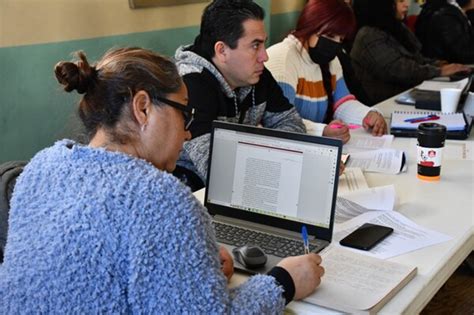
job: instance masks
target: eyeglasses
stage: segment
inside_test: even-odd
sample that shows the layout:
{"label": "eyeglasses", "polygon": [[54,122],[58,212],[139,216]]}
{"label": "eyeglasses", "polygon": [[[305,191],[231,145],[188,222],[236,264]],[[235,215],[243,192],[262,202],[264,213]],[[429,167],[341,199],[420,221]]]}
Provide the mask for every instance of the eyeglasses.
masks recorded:
{"label": "eyeglasses", "polygon": [[155,97],[156,100],[172,107],[181,111],[183,115],[184,119],[185,130],[188,131],[190,126],[194,119],[194,108],[182,104],[168,99],[159,97]]}

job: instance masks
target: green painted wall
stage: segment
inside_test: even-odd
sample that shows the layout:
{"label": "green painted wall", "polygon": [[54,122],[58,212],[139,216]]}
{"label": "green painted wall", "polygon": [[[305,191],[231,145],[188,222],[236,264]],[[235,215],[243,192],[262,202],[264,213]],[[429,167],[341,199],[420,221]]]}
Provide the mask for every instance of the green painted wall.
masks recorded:
{"label": "green painted wall", "polygon": [[271,22],[272,22],[270,30],[270,44],[278,42],[284,39],[285,36],[295,27],[300,12],[290,12],[292,13],[275,14],[271,16]]}
{"label": "green painted wall", "polygon": [[[191,27],[98,38],[63,42],[0,48],[0,163],[8,160],[29,159],[38,151],[65,137],[76,138],[81,130],[81,126],[76,116],[76,105],[79,99],[79,95],[62,91],[57,83],[53,73],[53,67],[59,60],[71,60],[71,51],[84,50],[90,60],[96,60],[111,47],[126,46],[138,46],[154,50],[172,57],[176,48],[183,43],[191,43],[198,32],[198,26]],[[282,39],[287,32],[292,28],[298,13],[267,15],[266,25],[270,38],[270,44]],[[257,1],[266,11],[270,13],[270,0]]]}
{"label": "green painted wall", "polygon": [[53,67],[59,60],[71,60],[71,51],[84,50],[90,60],[96,60],[111,47],[118,46],[138,46],[155,50],[167,55],[172,55],[177,47],[182,43],[191,43],[198,31],[197,26],[179,29],[133,34],[67,42],[5,48],[0,48],[0,162],[16,159],[28,159],[39,150],[52,144],[56,140],[67,136],[71,137],[78,126],[75,116],[76,105],[79,99],[79,94],[62,92],[53,74]]}

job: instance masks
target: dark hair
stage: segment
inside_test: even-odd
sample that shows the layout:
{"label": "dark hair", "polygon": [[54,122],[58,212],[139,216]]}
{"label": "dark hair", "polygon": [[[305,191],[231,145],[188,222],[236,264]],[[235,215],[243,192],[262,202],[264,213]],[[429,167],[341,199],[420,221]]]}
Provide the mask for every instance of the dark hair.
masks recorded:
{"label": "dark hair", "polygon": [[355,31],[356,23],[354,15],[350,6],[342,0],[309,0],[303,9],[298,19],[293,35],[306,42],[312,34],[339,35],[346,37],[351,37]]}
{"label": "dark hair", "polygon": [[247,20],[251,19],[256,20],[263,20],[265,15],[264,10],[257,4],[250,0],[215,0],[205,8],[202,16],[200,29],[200,33],[196,38],[194,42],[193,50],[203,57],[209,60],[215,55],[214,46],[217,41],[222,41],[232,49],[236,49],[238,40],[242,37],[244,32],[243,23]]}
{"label": "dark hair", "polygon": [[370,9],[368,9],[367,25],[384,31],[392,36],[403,46],[409,51],[413,51],[417,49],[414,43],[410,40],[409,33],[410,31],[404,26],[403,22],[397,19],[396,0],[369,0],[368,5]]}
{"label": "dark hair", "polygon": [[159,97],[164,97],[168,94],[177,92],[182,85],[182,81],[173,62],[166,58],[151,51],[139,48],[121,48],[108,51],[94,67],[90,65],[83,52],[75,52],[79,59],[75,62],[60,62],[55,65],[54,70],[58,82],[64,86],[64,90],[68,92],[75,90],[79,93],[84,94],[79,104],[79,115],[90,137],[94,135],[99,127],[106,128],[116,141],[125,141],[129,135],[126,130],[119,130],[115,127],[125,113],[128,113],[128,106],[135,93],[141,90],[146,91],[152,99]]}
{"label": "dark hair", "polygon": [[356,19],[357,25],[357,30],[358,30],[364,26],[367,25],[368,15],[369,10],[370,12],[369,4],[369,0],[358,0],[353,2],[352,7]]}
{"label": "dark hair", "polygon": [[426,0],[422,7],[429,7],[438,8],[448,3],[448,1],[446,0]]}

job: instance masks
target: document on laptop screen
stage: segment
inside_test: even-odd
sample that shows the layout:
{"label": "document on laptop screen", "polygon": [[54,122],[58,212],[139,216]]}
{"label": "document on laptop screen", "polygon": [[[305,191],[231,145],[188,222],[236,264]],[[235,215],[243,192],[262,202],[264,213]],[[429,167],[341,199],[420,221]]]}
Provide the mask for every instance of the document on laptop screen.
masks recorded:
{"label": "document on laptop screen", "polygon": [[290,150],[276,147],[265,146],[254,143],[239,142],[237,145],[237,152],[233,186],[232,204],[239,205],[254,211],[262,210],[289,216],[298,217],[297,210],[299,196],[303,157],[303,151]]}
{"label": "document on laptop screen", "polygon": [[262,135],[249,134],[226,130],[215,129],[210,177],[208,201],[242,210],[278,217],[325,227],[330,225],[332,201],[336,177],[337,159],[337,150],[331,146],[319,144],[311,144],[294,140],[275,138]]}

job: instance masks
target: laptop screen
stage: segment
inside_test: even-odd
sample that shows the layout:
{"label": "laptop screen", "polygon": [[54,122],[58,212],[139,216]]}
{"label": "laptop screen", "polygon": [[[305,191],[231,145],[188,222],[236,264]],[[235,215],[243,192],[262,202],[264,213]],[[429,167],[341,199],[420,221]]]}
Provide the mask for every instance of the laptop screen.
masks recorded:
{"label": "laptop screen", "polygon": [[213,131],[206,197],[206,205],[211,212],[261,223],[270,223],[277,226],[281,224],[287,229],[292,226],[298,232],[302,224],[332,230],[338,178],[341,142],[337,140],[247,126],[216,122]]}

